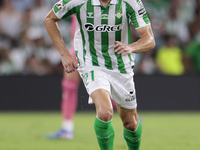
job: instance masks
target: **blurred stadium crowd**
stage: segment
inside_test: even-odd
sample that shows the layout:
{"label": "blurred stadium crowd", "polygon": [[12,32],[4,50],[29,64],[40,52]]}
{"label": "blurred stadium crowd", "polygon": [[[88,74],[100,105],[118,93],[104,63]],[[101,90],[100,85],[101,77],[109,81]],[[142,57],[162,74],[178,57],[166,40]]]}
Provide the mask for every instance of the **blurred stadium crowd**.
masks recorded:
{"label": "blurred stadium crowd", "polygon": [[[142,0],[148,13],[151,23],[156,41],[156,47],[152,50],[142,54],[136,54],[135,74],[160,74],[171,75],[194,74],[200,74],[200,0]],[[63,72],[60,55],[51,41],[47,33],[43,23],[44,17],[58,0],[0,0],[0,75],[41,75],[62,74]],[[70,48],[71,44],[70,23],[70,17],[63,21],[58,23],[63,37],[67,47]],[[137,33],[133,29],[133,42],[139,38]]]}

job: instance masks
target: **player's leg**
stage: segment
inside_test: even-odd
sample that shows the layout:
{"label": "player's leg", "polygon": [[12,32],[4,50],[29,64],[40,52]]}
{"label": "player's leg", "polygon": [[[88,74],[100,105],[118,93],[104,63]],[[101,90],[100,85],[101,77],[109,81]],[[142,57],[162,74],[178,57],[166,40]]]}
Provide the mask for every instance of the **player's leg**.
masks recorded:
{"label": "player's leg", "polygon": [[111,85],[111,92],[113,100],[115,100],[117,106],[117,110],[120,117],[123,123],[124,129],[124,139],[125,139],[128,146],[129,150],[139,150],[140,144],[141,139],[142,127],[141,123],[139,121],[136,106],[137,108],[136,93],[134,82],[133,79],[133,73],[131,72],[124,74],[114,72],[110,72],[109,75],[109,81]]}
{"label": "player's leg", "polygon": [[65,75],[62,82],[62,96],[61,109],[63,121],[62,124],[62,129],[63,129],[69,133],[68,139],[69,138],[73,138],[74,126],[74,114],[75,114],[78,102],[78,89],[80,81],[80,77],[78,73],[79,72],[74,72],[69,74],[65,73]]}
{"label": "player's leg", "polygon": [[117,103],[117,109],[120,117],[123,123],[124,129],[124,138],[126,141],[129,150],[139,150],[141,141],[142,127],[142,125],[138,118],[137,111],[137,109],[125,109],[120,106]]}
{"label": "player's leg", "polygon": [[78,70],[85,86],[88,93],[90,95],[89,102],[90,103],[94,102],[95,103],[96,111],[96,117],[94,125],[94,128],[99,146],[101,150],[113,150],[114,143],[114,139],[115,135],[111,120],[113,115],[113,109],[112,104],[110,98],[110,83],[108,79],[108,75],[103,71],[97,67],[80,67]]}
{"label": "player's leg", "polygon": [[54,133],[50,134],[45,137],[53,139],[62,138],[69,139],[73,139],[74,135],[74,115],[76,111],[78,100],[77,96],[78,94],[78,89],[80,81],[80,77],[78,72],[76,70],[76,72],[68,74],[69,73],[64,73],[64,76],[62,80],[62,97],[61,106],[62,120],[62,125],[60,130]]}
{"label": "player's leg", "polygon": [[95,102],[96,111],[97,115],[95,120],[94,127],[97,138],[97,140],[101,150],[113,150],[114,144],[114,140],[115,134],[114,129],[112,125],[111,121],[113,114],[113,109],[112,104],[110,99],[110,95],[106,90],[102,89],[99,89],[95,91],[90,95],[93,100],[94,104]]}

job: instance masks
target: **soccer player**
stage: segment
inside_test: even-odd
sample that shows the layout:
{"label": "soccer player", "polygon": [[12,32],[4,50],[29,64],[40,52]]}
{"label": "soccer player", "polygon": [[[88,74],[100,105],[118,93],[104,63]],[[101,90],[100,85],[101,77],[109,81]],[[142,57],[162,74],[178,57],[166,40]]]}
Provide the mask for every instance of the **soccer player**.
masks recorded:
{"label": "soccer player", "polygon": [[[124,128],[124,138],[126,141],[129,150],[139,150],[141,140],[142,126],[138,119],[137,110],[136,93],[133,79],[134,53],[141,53],[150,50],[155,46],[155,42],[150,23],[145,9],[141,0],[62,0],[54,5],[53,9],[49,12],[44,21],[48,33],[61,55],[63,64],[65,71],[69,73],[74,72],[77,68],[90,97],[89,101],[90,103],[94,102],[96,109],[96,120],[95,118],[94,128],[99,146],[101,150],[113,150],[115,133],[112,124],[113,109],[111,103],[110,97],[116,102],[119,115],[122,121]],[[75,13],[77,17],[79,27],[76,32],[74,39],[74,45],[78,63],[78,66],[76,63],[76,58],[69,53],[64,43],[60,32],[56,22]],[[138,41],[132,43],[129,21],[131,22],[141,37]]]}
{"label": "soccer player", "polygon": [[[78,89],[80,82],[80,76],[77,70],[76,71],[72,73],[66,73],[65,71],[63,76],[62,83],[62,100],[61,104],[62,122],[61,127],[57,132],[46,135],[46,138],[51,139],[65,139],[72,140],[74,137],[74,117],[76,110],[78,102],[78,96],[77,98],[78,93]],[[76,29],[76,17],[75,15],[71,15],[72,20],[71,21],[71,26],[70,31],[71,29],[71,35],[73,41]],[[73,44],[69,51],[75,58],[76,56]],[[113,106],[116,110],[116,106],[114,102],[112,101]]]}

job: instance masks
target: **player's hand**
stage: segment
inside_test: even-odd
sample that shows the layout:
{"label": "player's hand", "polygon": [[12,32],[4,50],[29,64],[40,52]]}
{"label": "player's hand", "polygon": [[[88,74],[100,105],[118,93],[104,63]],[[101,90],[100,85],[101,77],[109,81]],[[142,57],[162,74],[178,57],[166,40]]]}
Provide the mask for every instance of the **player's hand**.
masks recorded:
{"label": "player's hand", "polygon": [[113,42],[115,43],[114,47],[115,49],[116,47],[115,52],[117,52],[117,54],[122,54],[122,56],[124,56],[132,53],[132,48],[130,46],[118,41]]}
{"label": "player's hand", "polygon": [[64,67],[65,72],[70,73],[74,72],[78,67],[77,65],[76,58],[70,54],[69,55],[63,56],[62,57],[62,63]]}

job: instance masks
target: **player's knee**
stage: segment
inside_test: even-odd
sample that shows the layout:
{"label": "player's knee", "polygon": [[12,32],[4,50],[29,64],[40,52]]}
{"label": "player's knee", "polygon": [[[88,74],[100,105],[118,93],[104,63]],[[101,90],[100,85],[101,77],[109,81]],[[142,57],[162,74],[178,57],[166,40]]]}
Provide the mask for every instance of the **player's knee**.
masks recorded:
{"label": "player's knee", "polygon": [[113,110],[111,109],[107,110],[103,110],[98,112],[98,118],[101,120],[106,122],[107,121],[111,120],[113,116]]}
{"label": "player's knee", "polygon": [[135,121],[129,122],[131,121],[127,121],[123,123],[124,128],[125,128],[131,131],[135,131],[137,129],[138,123],[139,122]]}

